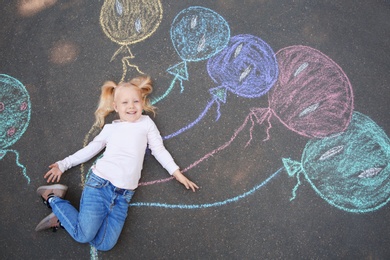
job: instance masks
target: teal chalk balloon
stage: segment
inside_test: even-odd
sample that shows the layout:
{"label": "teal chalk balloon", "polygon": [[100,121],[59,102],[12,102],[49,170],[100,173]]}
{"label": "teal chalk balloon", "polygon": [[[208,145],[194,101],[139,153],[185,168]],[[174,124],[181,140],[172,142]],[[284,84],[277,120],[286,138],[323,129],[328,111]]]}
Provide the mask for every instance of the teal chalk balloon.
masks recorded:
{"label": "teal chalk balloon", "polygon": [[4,74],[0,74],[0,150],[8,147],[15,143],[23,134],[27,129],[30,119],[31,107],[29,94],[22,83],[16,79],[10,76]]}
{"label": "teal chalk balloon", "polygon": [[350,212],[360,213],[373,211],[378,209],[385,205],[390,199],[390,172],[389,168],[390,154],[390,140],[384,131],[373,121],[369,117],[354,111],[351,122],[346,131],[337,135],[320,139],[313,139],[308,142],[302,155],[301,163],[288,159],[283,159],[284,165],[290,176],[296,176],[298,180],[298,184],[293,191],[294,197],[297,189],[300,183],[300,175],[303,173],[306,179],[311,185],[314,190],[325,200],[332,205],[340,209]]}
{"label": "teal chalk balloon", "polygon": [[22,83],[16,79],[10,76],[4,74],[0,74],[0,161],[8,152],[16,154],[16,163],[23,171],[23,175],[30,184],[30,179],[27,175],[25,166],[19,162],[19,155],[18,151],[11,149],[5,149],[14,144],[23,134],[29,125],[31,112],[31,106],[29,94]]}

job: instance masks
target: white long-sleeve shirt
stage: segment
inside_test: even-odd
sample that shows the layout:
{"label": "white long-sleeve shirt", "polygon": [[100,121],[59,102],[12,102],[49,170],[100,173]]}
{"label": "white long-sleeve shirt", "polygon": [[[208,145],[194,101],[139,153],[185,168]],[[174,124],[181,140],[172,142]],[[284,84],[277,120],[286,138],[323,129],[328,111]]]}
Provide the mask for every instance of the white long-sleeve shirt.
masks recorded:
{"label": "white long-sleeve shirt", "polygon": [[102,150],[106,148],[102,157],[98,159],[92,169],[94,173],[100,177],[110,181],[115,187],[133,190],[137,188],[141,173],[145,153],[148,143],[152,154],[158,161],[171,175],[179,168],[174,161],[172,157],[163,144],[162,138],[154,122],[147,115],[142,115],[138,121],[134,122],[127,122],[115,121],[111,124],[106,124],[101,131],[88,145],[61,161],[58,161],[59,169],[63,172],[72,167],[90,160]]}

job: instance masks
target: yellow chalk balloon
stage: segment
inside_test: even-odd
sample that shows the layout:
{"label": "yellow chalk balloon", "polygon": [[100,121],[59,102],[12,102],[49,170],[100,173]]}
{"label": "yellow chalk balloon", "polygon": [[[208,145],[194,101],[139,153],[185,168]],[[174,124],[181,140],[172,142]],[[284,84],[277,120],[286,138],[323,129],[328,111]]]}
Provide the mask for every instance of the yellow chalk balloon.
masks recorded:
{"label": "yellow chalk balloon", "polygon": [[122,58],[122,61],[124,70],[122,80],[124,79],[127,70],[127,66],[135,67],[138,71],[142,73],[138,68],[138,66],[130,64],[128,60],[134,57],[130,50],[129,45],[145,40],[155,32],[161,23],[163,11],[160,0],[105,0],[100,15],[100,23],[104,33],[109,39],[122,46],[113,54],[112,60],[120,53],[124,53],[128,52],[130,56]]}

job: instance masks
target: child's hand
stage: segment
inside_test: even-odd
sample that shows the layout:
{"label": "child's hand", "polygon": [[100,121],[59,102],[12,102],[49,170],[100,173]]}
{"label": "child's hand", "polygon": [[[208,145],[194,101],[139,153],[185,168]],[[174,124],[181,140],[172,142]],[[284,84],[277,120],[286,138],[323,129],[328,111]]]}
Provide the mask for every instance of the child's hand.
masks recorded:
{"label": "child's hand", "polygon": [[173,174],[173,175],[176,179],[178,181],[184,185],[187,189],[189,189],[191,188],[194,193],[196,189],[199,189],[199,187],[194,183],[184,176],[180,171],[181,170],[176,170]]}
{"label": "child's hand", "polygon": [[49,168],[51,168],[44,176],[45,180],[47,177],[47,182],[59,182],[60,180],[60,178],[63,173],[58,167],[58,164],[56,163],[49,165]]}

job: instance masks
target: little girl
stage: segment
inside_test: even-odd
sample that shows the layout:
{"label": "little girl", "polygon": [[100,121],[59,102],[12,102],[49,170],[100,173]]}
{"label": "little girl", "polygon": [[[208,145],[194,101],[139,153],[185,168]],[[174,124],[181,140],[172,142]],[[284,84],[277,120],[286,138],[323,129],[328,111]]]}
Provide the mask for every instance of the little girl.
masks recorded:
{"label": "little girl", "polygon": [[[91,243],[97,250],[106,251],[112,249],[117,242],[127,216],[128,206],[140,179],[144,156],[148,143],[153,155],[164,168],[188,189],[197,190],[198,186],[183,175],[170,154],[165,148],[159,132],[154,122],[147,116],[142,114],[143,110],[154,113],[154,108],[150,103],[148,96],[152,91],[152,85],[150,77],[140,76],[118,85],[113,82],[106,82],[102,88],[99,106],[95,112],[96,123],[104,129],[86,146],[63,160],[50,165],[50,169],[44,176],[48,182],[59,182],[63,172],[74,166],[86,162],[105,148],[104,154],[90,170],[81,198],[79,212],[68,201],[63,199],[67,190],[67,186],[60,184],[42,186],[37,189],[37,193],[41,196],[45,204],[54,211],[41,221],[36,227],[36,231],[52,228],[62,227],[77,241],[81,243]],[[105,117],[115,110],[119,115],[119,120],[115,120],[112,124],[103,125]]]}

